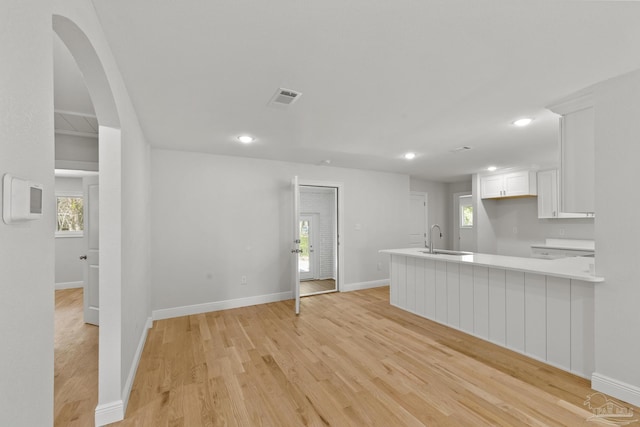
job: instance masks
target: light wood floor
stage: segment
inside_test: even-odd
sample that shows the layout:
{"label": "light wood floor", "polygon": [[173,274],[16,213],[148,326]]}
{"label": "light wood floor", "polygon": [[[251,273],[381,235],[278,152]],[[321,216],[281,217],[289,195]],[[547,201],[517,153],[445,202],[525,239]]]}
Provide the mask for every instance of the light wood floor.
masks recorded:
{"label": "light wood floor", "polygon": [[318,292],[328,291],[335,290],[336,288],[335,280],[331,279],[327,279],[323,280],[318,280],[300,281],[300,292],[302,296]]}
{"label": "light wood floor", "polygon": [[293,315],[293,300],[159,321],[150,332],[134,384],[125,420],[115,425],[124,426],[352,426],[564,426],[595,425],[586,421],[591,414],[582,404],[591,392],[588,381],[390,306],[388,287],[346,293],[331,293],[303,299],[300,316]]}
{"label": "light wood floor", "polygon": [[85,427],[94,425],[94,414],[98,399],[98,327],[85,324],[83,320],[83,294],[81,289],[59,290],[55,292],[55,302],[54,375],[54,426],[72,426]]}

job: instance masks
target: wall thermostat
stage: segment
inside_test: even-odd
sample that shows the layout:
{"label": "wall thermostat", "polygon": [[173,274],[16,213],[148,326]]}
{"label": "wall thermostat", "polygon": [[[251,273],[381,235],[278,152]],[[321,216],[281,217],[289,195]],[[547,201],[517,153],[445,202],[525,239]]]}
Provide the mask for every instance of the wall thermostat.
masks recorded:
{"label": "wall thermostat", "polygon": [[42,185],[31,181],[15,177],[9,174],[5,174],[3,180],[3,219],[6,224],[25,221],[40,219],[43,215],[42,211],[43,207],[43,189]]}

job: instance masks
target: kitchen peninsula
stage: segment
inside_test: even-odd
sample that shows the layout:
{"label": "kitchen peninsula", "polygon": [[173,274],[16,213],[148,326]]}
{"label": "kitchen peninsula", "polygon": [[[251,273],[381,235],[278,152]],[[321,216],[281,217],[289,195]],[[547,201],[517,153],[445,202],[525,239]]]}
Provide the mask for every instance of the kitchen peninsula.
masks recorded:
{"label": "kitchen peninsula", "polygon": [[521,353],[586,378],[590,378],[594,370],[594,286],[605,279],[592,275],[594,258],[577,257],[551,260],[502,256],[476,253],[465,255],[433,254],[422,248],[383,250],[379,252],[390,254],[390,303],[400,308]]}

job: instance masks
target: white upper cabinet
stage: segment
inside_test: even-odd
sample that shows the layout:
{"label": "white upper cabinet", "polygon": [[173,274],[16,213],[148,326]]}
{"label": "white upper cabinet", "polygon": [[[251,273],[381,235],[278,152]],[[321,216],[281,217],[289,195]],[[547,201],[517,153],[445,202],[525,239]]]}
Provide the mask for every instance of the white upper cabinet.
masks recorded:
{"label": "white upper cabinet", "polygon": [[538,218],[558,218],[558,195],[557,170],[553,169],[551,170],[539,171],[537,175],[538,199]]}
{"label": "white upper cabinet", "polygon": [[595,153],[594,130],[594,112],[591,94],[583,94],[565,100],[548,108],[552,111],[561,115],[560,124],[560,136],[561,152],[559,180],[559,187],[560,211],[593,214],[595,210]]}
{"label": "white upper cabinet", "polygon": [[481,191],[481,198],[485,199],[492,198],[521,197],[526,196],[537,196],[536,176],[535,172],[527,171],[519,171],[502,174],[497,174],[480,177]]}

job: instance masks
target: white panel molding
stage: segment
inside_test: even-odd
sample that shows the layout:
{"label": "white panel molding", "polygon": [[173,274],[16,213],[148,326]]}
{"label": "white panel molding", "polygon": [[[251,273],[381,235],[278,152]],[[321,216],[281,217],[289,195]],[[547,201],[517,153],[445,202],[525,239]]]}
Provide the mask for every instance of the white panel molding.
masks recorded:
{"label": "white panel molding", "polygon": [[107,425],[124,419],[124,405],[122,399],[117,401],[111,402],[104,404],[98,405],[95,410],[95,425],[99,427]]}
{"label": "white panel molding", "polygon": [[55,160],[55,169],[83,170],[88,171],[99,171],[99,163],[97,162],[82,161],[66,160]]}
{"label": "white panel molding", "polygon": [[55,289],[58,290],[68,289],[81,288],[83,287],[84,283],[83,281],[74,281],[72,282],[64,282],[56,283],[55,285]]}
{"label": "white panel molding", "polygon": [[635,386],[603,375],[596,372],[591,376],[591,387],[595,390],[599,391],[636,406],[640,406],[640,387]]}
{"label": "white panel molding", "polygon": [[279,293],[261,295],[249,297],[218,301],[192,305],[153,310],[152,315],[152,320],[158,320],[197,314],[249,306],[274,302],[291,299],[293,298],[293,291],[287,291]]}
{"label": "white panel molding", "polygon": [[380,287],[389,285],[389,279],[382,279],[378,280],[363,282],[348,284],[343,285],[340,290],[342,292],[347,292],[366,289]]}
{"label": "white panel molding", "polygon": [[133,383],[146,341],[148,334],[148,330],[153,327],[153,321],[151,317],[148,317],[144,328],[139,341],[127,379],[124,386],[122,394],[123,398],[123,410],[126,411]]}

